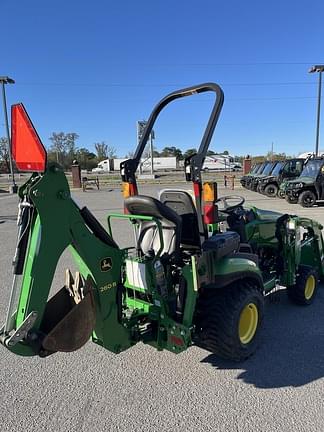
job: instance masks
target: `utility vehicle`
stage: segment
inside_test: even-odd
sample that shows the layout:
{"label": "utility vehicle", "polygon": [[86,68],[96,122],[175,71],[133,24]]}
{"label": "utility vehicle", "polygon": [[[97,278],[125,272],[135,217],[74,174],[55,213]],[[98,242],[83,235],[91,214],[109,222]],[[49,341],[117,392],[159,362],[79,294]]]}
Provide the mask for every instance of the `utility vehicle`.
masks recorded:
{"label": "utility vehicle", "polygon": [[252,175],[257,173],[260,168],[262,164],[260,163],[255,163],[257,164],[253,164],[249,172],[240,178],[240,182],[243,187],[246,187],[246,184],[248,180]]}
{"label": "utility vehicle", "polygon": [[253,191],[257,191],[259,183],[266,177],[272,174],[272,172],[275,168],[278,162],[276,161],[274,162],[266,162],[265,166],[261,173],[252,176],[249,186],[249,189]]}
{"label": "utility vehicle", "polygon": [[287,183],[285,187],[285,194],[286,200],[290,203],[298,203],[304,207],[311,207],[319,201],[324,200],[324,157],[316,157],[309,159],[305,165],[303,170],[298,178]]}
{"label": "utility vehicle", "polygon": [[[108,214],[107,229],[103,227],[86,207],[79,206],[73,199],[62,167],[56,163],[46,163],[46,152],[22,104],[12,106],[12,151],[18,169],[33,172],[30,178],[19,190],[18,239],[14,262],[14,275],[10,300],[0,339],[5,348],[18,355],[45,357],[58,351],[69,352],[80,348],[91,337],[93,342],[115,353],[119,353],[142,341],[159,350],[165,349],[179,354],[195,343],[227,359],[243,360],[255,352],[264,311],[264,296],[279,285],[286,286],[291,299],[297,304],[308,305],[314,300],[318,279],[323,277],[323,243],[321,225],[307,218],[244,207],[244,198],[235,196],[218,197],[216,183],[202,183],[201,170],[223,103],[223,92],[217,84],[207,83],[175,91],[161,100],[153,110],[133,158],[121,163],[125,214]],[[215,101],[206,129],[197,153],[187,158],[184,163],[185,177],[193,186],[193,196],[185,190],[171,189],[160,192],[159,199],[138,194],[136,172],[147,141],[159,112],[175,99],[196,95],[205,92],[214,92]],[[74,276],[67,269],[64,286],[48,299],[57,263],[66,247],[71,251],[79,270]],[[129,221],[134,230],[134,240],[127,248],[120,248],[112,223],[113,219]]]}
{"label": "utility vehicle", "polygon": [[294,179],[300,175],[303,169],[304,159],[297,158],[284,161],[277,162],[277,163],[269,176],[264,177],[260,179],[257,188],[258,192],[264,194],[269,197],[274,197],[280,194],[280,186],[283,181],[288,181]]}
{"label": "utility vehicle", "polygon": [[245,180],[245,185],[243,186],[247,189],[251,189],[252,188],[252,184],[255,177],[256,176],[261,175],[266,168],[269,164],[269,162],[263,162],[255,172],[250,175],[247,176]]}

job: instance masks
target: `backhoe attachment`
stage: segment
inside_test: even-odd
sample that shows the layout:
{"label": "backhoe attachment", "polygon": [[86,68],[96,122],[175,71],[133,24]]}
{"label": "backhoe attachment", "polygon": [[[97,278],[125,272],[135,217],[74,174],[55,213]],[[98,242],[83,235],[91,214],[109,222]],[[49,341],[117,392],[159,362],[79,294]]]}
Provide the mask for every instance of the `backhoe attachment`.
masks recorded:
{"label": "backhoe attachment", "polygon": [[[87,208],[79,208],[71,196],[68,183],[61,167],[55,163],[46,164],[46,152],[22,104],[12,107],[12,142],[17,165],[33,172],[32,176],[19,190],[18,240],[14,259],[12,288],[6,321],[0,331],[0,342],[14,353],[27,356],[37,355],[45,356],[57,351],[74,351],[84,345],[92,334],[92,340],[114,352],[118,352],[129,347],[131,343],[128,331],[117,321],[120,314],[117,298],[117,290],[120,283],[123,252],[112,239]],[[48,300],[54,275],[59,258],[67,248],[71,251],[79,270],[74,278],[67,270],[65,285]]]}

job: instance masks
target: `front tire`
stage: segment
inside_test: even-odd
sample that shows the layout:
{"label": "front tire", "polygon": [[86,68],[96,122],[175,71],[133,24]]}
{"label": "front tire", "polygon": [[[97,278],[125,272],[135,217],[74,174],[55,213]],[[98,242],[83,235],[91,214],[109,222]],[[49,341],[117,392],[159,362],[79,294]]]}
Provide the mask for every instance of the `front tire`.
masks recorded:
{"label": "front tire", "polygon": [[318,276],[316,271],[312,268],[307,266],[299,266],[299,273],[296,279],[296,284],[287,288],[287,293],[290,300],[296,304],[301,305],[308,305],[312,304],[315,298],[317,291]]}
{"label": "front tire", "polygon": [[274,184],[269,184],[265,187],[264,191],[265,195],[269,197],[275,197],[277,195],[278,191],[278,187]]}
{"label": "front tire", "polygon": [[258,336],[263,317],[264,309],[264,297],[258,288],[254,283],[247,281],[237,281],[236,283],[222,289],[209,290],[203,293],[198,303],[198,310],[196,323],[197,331],[197,344],[223,358],[238,361],[242,361],[251,356],[256,350],[258,343]]}
{"label": "front tire", "polygon": [[310,190],[305,190],[307,191],[304,191],[299,195],[298,202],[302,207],[308,208],[313,206],[316,202],[316,196],[314,192]]}

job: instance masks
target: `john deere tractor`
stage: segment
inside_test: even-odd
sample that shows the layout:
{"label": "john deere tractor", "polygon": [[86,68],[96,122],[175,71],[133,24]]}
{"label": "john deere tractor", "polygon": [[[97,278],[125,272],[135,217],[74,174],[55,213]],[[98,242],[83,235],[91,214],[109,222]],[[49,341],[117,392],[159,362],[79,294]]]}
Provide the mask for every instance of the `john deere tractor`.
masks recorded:
{"label": "john deere tractor", "polygon": [[[323,277],[323,240],[320,225],[310,219],[244,207],[244,198],[236,196],[218,197],[216,183],[203,183],[201,177],[202,166],[223,104],[223,92],[217,84],[207,83],[176,91],[163,98],[153,110],[133,158],[124,162],[121,167],[125,213],[107,215],[107,227],[103,227],[86,207],[80,207],[73,199],[62,167],[56,163],[47,163],[45,150],[22,104],[12,106],[12,151],[18,169],[32,172],[30,179],[19,189],[18,239],[14,262],[14,274],[10,302],[0,338],[5,348],[18,355],[45,357],[59,351],[67,352],[77,350],[89,340],[117,354],[140,342],[179,354],[195,344],[228,359],[244,360],[256,350],[264,308],[264,297],[279,285],[285,286],[292,301],[301,305],[310,305],[315,297],[318,279]],[[193,195],[186,190],[170,189],[161,191],[158,198],[138,194],[136,172],[147,141],[156,119],[163,108],[176,99],[196,95],[204,92],[214,92],[215,101],[208,123],[197,153],[187,158],[184,163],[185,179],[192,183]],[[67,269],[64,286],[48,299],[57,262],[66,247],[71,251],[79,270],[74,276]],[[134,241],[126,248],[121,248],[111,223],[113,219],[129,221],[134,231]]]}

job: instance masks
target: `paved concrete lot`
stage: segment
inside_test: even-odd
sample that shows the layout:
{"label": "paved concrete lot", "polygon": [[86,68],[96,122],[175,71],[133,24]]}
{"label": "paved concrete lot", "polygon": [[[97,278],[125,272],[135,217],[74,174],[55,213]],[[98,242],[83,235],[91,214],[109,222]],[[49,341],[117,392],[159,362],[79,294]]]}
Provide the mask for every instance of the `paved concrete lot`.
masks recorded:
{"label": "paved concrete lot", "polygon": [[[324,431],[324,292],[322,288],[313,306],[300,308],[289,303],[283,290],[278,303],[272,303],[268,298],[261,346],[252,358],[241,364],[225,362],[196,346],[177,356],[167,352],[160,353],[141,344],[119,355],[114,355],[90,342],[77,352],[69,354],[56,354],[45,359],[16,357],[0,346],[0,397],[1,407],[0,432],[45,431],[133,431],[320,431]],[[11,262],[15,246],[17,197],[0,195],[0,239],[1,245],[0,268],[0,321],[4,320],[11,282]],[[123,205],[119,190],[74,192],[76,200],[88,206],[103,224],[107,213],[119,211]],[[219,195],[233,193],[243,195],[248,203],[259,207],[313,217],[324,224],[324,208],[303,209],[297,205],[289,205],[283,200],[267,198],[245,190],[227,191],[220,189]],[[62,285],[64,269],[70,265],[70,257],[64,256],[59,263],[54,284]],[[116,228],[117,238],[123,244],[133,239],[119,224]],[[142,193],[156,196],[156,188],[146,186],[141,189]]]}

